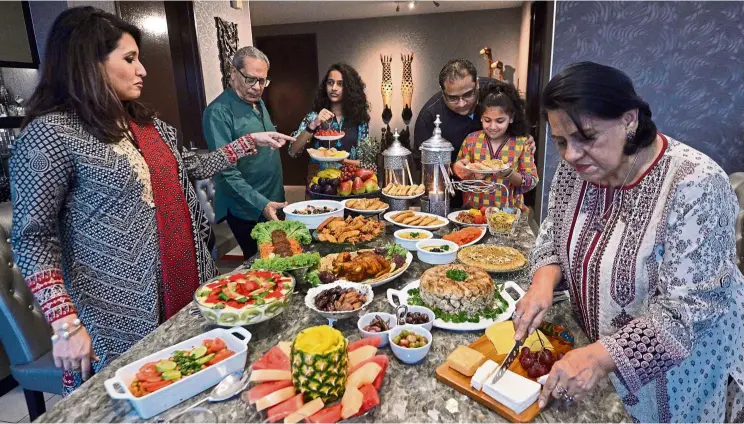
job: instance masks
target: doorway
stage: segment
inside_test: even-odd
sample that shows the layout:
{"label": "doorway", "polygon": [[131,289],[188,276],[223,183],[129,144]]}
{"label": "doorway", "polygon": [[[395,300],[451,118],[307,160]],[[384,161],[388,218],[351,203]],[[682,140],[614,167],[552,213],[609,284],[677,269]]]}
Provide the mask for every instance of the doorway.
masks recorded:
{"label": "doorway", "polygon": [[[255,46],[266,54],[270,61],[269,77],[272,84],[264,91],[263,99],[278,132],[290,134],[297,129],[305,116],[311,110],[319,79],[316,34],[297,34],[295,35],[264,36],[255,38]],[[302,155],[296,159],[289,157],[287,149],[281,149],[284,184],[288,186],[305,186],[309,159],[308,155]]]}

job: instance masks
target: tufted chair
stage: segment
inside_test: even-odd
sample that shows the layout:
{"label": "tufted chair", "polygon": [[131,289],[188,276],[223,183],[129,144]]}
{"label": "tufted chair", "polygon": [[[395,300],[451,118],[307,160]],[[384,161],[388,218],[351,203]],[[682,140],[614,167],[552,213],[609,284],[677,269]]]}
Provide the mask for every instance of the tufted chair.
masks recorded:
{"label": "tufted chair", "polygon": [[736,222],[736,241],[738,265],[741,271],[744,272],[744,172],[739,172],[730,175],[730,180],[739,202],[739,211]]}
{"label": "tufted chair", "polygon": [[195,186],[197,197],[213,230],[213,236],[215,240],[214,247],[212,251],[213,259],[218,260],[239,245],[237,241],[228,225],[225,221],[218,223],[215,222],[215,214],[213,204],[215,189],[214,182],[210,179],[205,180],[200,180],[196,181]]}
{"label": "tufted chair", "polygon": [[0,204],[0,330],[0,339],[10,360],[11,374],[23,389],[31,421],[46,411],[43,392],[62,394],[62,370],[55,367],[52,355],[50,337],[52,332],[26,284],[18,268],[13,262],[13,255],[9,238],[12,216],[12,208],[10,202]]}

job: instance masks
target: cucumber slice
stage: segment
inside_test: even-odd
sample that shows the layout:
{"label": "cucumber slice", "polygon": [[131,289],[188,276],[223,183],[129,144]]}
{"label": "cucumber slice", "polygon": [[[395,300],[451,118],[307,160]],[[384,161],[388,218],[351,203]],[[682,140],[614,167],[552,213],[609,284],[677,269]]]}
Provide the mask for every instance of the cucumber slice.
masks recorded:
{"label": "cucumber slice", "polygon": [[192,351],[190,356],[195,359],[197,359],[203,357],[207,352],[207,347],[202,345],[203,346],[199,346],[192,350]]}
{"label": "cucumber slice", "polygon": [[161,376],[164,380],[175,380],[180,379],[182,375],[180,371],[176,370],[171,370],[169,371],[163,372]]}
{"label": "cucumber slice", "polygon": [[195,362],[200,365],[202,365],[208,362],[212,359],[213,359],[215,355],[216,354],[212,353],[196,360]]}
{"label": "cucumber slice", "polygon": [[175,362],[167,360],[163,360],[158,362],[155,367],[157,371],[161,372],[161,373],[173,370],[175,370],[175,369],[177,365]]}

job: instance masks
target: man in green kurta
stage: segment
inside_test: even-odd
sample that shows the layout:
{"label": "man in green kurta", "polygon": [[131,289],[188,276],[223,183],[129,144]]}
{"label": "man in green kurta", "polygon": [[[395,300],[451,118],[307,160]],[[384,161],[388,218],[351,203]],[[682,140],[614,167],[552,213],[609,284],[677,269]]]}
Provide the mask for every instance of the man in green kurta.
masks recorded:
{"label": "man in green kurta", "polygon": [[[258,221],[277,220],[277,211],[286,205],[283,185],[282,168],[279,151],[268,147],[258,147],[258,155],[241,158],[236,165],[214,177],[216,189],[214,203],[216,222],[226,219],[247,259],[257,252],[257,246],[249,234]],[[271,81],[267,80],[269,61],[265,54],[254,47],[243,47],[236,52],[232,62],[231,85],[208,106],[203,115],[203,124],[206,141],[211,152],[246,134],[276,130],[260,96]]]}

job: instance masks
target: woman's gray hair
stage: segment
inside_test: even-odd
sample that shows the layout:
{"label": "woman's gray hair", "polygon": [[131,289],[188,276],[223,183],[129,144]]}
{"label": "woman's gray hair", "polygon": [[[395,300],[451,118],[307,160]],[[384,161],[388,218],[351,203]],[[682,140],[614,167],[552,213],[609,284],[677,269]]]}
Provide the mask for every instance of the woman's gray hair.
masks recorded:
{"label": "woman's gray hair", "polygon": [[267,67],[270,67],[270,63],[268,58],[262,51],[257,48],[253,46],[247,46],[239,49],[234,56],[232,60],[232,64],[238,69],[242,69],[244,65],[244,61],[246,57],[250,57],[264,61],[267,65]]}

